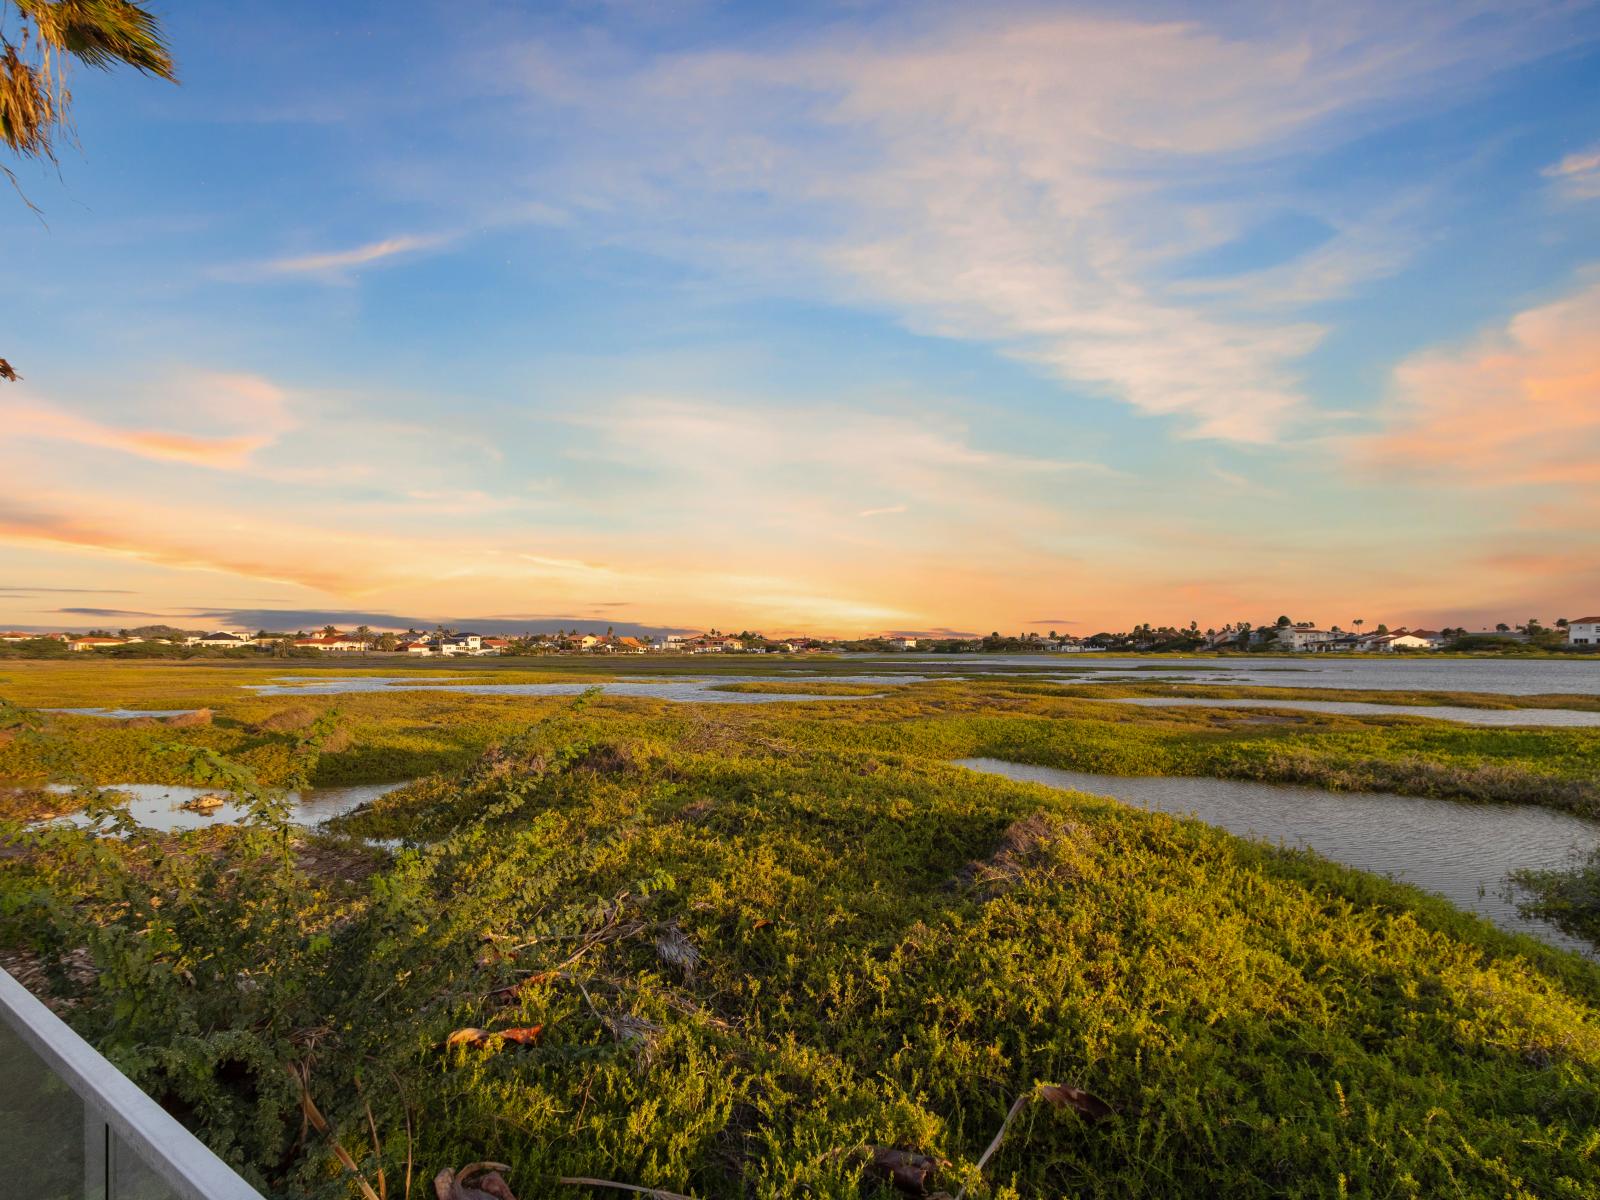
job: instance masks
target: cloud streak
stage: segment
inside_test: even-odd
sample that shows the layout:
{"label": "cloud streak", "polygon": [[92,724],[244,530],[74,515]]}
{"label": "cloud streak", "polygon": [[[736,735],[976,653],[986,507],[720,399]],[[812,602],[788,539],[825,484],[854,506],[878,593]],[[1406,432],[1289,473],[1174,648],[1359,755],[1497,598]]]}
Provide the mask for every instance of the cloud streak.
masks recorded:
{"label": "cloud streak", "polygon": [[4,416],[7,433],[18,438],[53,441],[104,449],[161,462],[173,462],[223,471],[243,471],[252,467],[252,457],[297,424],[288,411],[286,393],[267,380],[247,374],[212,373],[196,376],[175,388],[174,402],[198,424],[251,426],[249,432],[212,434],[115,426],[45,402],[25,402],[8,407]]}
{"label": "cloud streak", "polygon": [[1554,181],[1560,195],[1569,200],[1587,200],[1600,198],[1600,142],[1583,150],[1569,154],[1545,169],[1541,174]]}
{"label": "cloud streak", "polygon": [[295,277],[317,277],[326,282],[344,283],[364,268],[438,249],[455,241],[455,234],[433,234],[429,235],[403,235],[378,240],[346,249],[280,257],[242,267],[224,269],[218,273],[227,278],[249,279]]}
{"label": "cloud streak", "polygon": [[[1508,15],[1439,2],[1393,10],[1358,3],[1320,12],[1315,22],[1279,22],[1264,8],[1247,36],[1234,25],[1032,10],[968,12],[932,23],[907,19],[872,32],[764,52],[701,52],[638,62],[625,56],[528,48],[508,53],[535,101],[580,122],[582,146],[606,147],[605,155],[568,164],[570,191],[590,197],[589,228],[693,260],[892,312],[917,333],[986,342],[1057,377],[1076,392],[1114,397],[1195,437],[1270,443],[1308,415],[1297,364],[1324,336],[1319,322],[1293,311],[1349,291],[1402,265],[1420,239],[1414,204],[1397,192],[1348,209],[1292,182],[1294,167],[1437,93],[1546,52],[1565,9],[1533,2]],[[1201,289],[1181,280],[1183,264],[1247,234],[1265,215],[1288,205],[1311,211],[1334,230],[1329,245],[1242,283]]]}

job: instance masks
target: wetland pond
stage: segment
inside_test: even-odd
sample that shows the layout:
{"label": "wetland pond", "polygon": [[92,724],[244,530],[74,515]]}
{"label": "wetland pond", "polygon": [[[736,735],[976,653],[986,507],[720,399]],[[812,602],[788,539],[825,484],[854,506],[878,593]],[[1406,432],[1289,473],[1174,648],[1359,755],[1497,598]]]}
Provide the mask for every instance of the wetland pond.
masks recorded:
{"label": "wetland pond", "polygon": [[1152,708],[1191,707],[1250,709],[1265,708],[1360,716],[1405,716],[1495,727],[1600,727],[1600,711],[1557,709],[1494,709],[1439,705],[1399,705],[1368,702],[1279,699],[1224,699],[1177,697],[1140,697],[1136,698],[1116,698],[1112,702]]}
{"label": "wetland pond", "polygon": [[1443,896],[1461,909],[1479,914],[1507,931],[1531,934],[1550,944],[1595,956],[1595,948],[1565,934],[1550,923],[1521,916],[1507,894],[1506,874],[1521,868],[1558,868],[1570,865],[1572,853],[1600,845],[1600,823],[1542,807],[1471,803],[1382,793],[1335,792],[1306,787],[1211,778],[1107,776],[982,758],[957,760],[957,765],[1019,781],[1110,797],[1139,808],[1195,818],[1241,836],[1296,848],[1310,848],[1329,860],[1396,879]]}
{"label": "wetland pond", "polygon": [[[114,784],[100,789],[126,799],[125,810],[140,826],[164,832],[185,831],[241,819],[248,811],[246,806],[233,803],[229,793],[220,789],[164,784]],[[347,812],[405,785],[402,781],[389,783],[303,789],[290,795],[290,819],[299,825],[312,826]],[[184,804],[212,795],[223,797],[224,803],[203,812],[185,808]],[[84,819],[80,814],[60,819],[82,824]],[[48,790],[60,792],[71,791],[70,787],[55,785]]]}

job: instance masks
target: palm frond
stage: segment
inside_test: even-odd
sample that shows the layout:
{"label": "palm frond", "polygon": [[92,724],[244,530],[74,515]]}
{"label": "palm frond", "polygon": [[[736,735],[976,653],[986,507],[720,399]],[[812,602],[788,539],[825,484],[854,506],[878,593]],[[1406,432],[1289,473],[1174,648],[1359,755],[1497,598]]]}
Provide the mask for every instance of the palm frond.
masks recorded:
{"label": "palm frond", "polygon": [[22,17],[32,22],[43,45],[99,69],[109,69],[119,62],[168,80],[176,81],[174,62],[154,16],[130,0],[14,0]]}

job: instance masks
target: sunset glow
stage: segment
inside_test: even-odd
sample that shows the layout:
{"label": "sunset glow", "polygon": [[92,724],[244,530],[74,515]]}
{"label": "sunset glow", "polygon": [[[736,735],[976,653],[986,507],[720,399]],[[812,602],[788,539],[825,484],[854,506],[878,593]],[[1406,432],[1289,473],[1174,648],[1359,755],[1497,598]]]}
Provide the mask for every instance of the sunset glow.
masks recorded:
{"label": "sunset glow", "polygon": [[172,621],[240,626],[450,620],[841,633],[1123,628],[1142,620],[1205,626],[1265,617],[1464,626],[1600,610],[1600,14],[1591,5],[1327,5],[1314,20],[1274,5],[1195,7],[1180,20],[1167,5],[849,6],[726,13],[703,5],[440,9],[424,40],[379,5],[171,6],[182,86],[81,73],[73,87],[84,150],[17,173],[43,220],[14,197],[0,206],[8,264],[0,347],[24,377],[0,393],[0,626],[40,630]]}

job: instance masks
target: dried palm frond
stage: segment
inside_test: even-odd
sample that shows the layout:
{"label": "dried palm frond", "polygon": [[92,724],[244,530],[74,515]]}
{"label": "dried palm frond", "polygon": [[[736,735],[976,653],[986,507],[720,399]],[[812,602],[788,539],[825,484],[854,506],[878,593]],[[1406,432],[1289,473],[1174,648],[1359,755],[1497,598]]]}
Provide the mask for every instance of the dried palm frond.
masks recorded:
{"label": "dried palm frond", "polygon": [[54,162],[54,134],[66,124],[72,96],[66,86],[66,69],[74,60],[103,71],[120,63],[163,79],[176,81],[174,64],[155,17],[131,0],[14,0],[23,25],[19,41],[14,42],[0,34],[0,140],[21,156]]}

